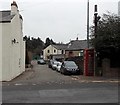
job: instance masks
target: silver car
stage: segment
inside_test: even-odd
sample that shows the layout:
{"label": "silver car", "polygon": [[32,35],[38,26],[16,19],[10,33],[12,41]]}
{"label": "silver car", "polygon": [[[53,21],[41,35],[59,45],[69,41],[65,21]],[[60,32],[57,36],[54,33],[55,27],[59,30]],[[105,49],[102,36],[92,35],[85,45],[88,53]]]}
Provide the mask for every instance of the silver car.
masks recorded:
{"label": "silver car", "polygon": [[62,63],[60,62],[58,62],[56,70],[59,72],[60,72],[61,67]]}
{"label": "silver car", "polygon": [[55,70],[56,70],[58,62],[59,61],[52,61],[52,69]]}

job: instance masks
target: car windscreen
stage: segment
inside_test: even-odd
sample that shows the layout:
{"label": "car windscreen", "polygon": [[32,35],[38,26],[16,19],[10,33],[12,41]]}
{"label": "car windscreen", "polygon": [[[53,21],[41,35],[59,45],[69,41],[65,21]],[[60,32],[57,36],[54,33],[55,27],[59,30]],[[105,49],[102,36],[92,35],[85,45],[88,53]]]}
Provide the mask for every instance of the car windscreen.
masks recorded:
{"label": "car windscreen", "polygon": [[65,65],[65,67],[77,67],[77,65],[73,62],[66,62]]}
{"label": "car windscreen", "polygon": [[43,62],[45,61],[41,59],[41,60],[38,61]]}
{"label": "car windscreen", "polygon": [[52,63],[56,65],[59,63],[57,62]]}

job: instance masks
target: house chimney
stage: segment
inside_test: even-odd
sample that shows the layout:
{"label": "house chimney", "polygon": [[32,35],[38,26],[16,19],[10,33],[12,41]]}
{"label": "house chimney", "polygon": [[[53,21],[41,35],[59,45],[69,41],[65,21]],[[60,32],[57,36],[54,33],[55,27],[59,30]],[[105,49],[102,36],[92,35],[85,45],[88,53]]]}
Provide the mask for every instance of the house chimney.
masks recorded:
{"label": "house chimney", "polygon": [[16,2],[14,0],[12,4],[11,2],[11,15],[17,14],[18,12],[18,7]]}

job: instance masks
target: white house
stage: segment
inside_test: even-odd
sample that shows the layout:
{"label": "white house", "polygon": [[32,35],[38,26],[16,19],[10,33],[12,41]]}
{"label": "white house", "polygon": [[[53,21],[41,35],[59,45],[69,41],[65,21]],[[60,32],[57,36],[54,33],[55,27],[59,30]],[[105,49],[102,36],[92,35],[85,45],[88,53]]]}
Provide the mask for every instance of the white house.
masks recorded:
{"label": "white house", "polygon": [[51,59],[49,58],[51,55],[58,58],[59,57],[63,57],[65,53],[65,49],[66,49],[68,45],[66,44],[54,44],[56,45],[52,44],[50,45],[43,50],[43,56],[45,60]]}
{"label": "white house", "polygon": [[11,80],[22,73],[24,70],[25,72],[25,42],[23,40],[23,19],[21,15],[19,13],[18,7],[15,1],[14,0],[12,4],[11,2],[11,10],[0,11],[0,75],[0,81],[9,81]]}

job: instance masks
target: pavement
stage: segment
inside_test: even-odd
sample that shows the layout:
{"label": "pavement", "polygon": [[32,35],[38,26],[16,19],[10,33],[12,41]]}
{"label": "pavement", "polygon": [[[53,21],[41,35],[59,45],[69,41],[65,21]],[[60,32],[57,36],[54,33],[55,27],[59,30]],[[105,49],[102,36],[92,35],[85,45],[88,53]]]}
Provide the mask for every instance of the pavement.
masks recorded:
{"label": "pavement", "polygon": [[96,76],[87,76],[82,75],[78,76],[73,76],[72,79],[79,80],[81,82],[110,82],[113,83],[111,82],[118,83],[120,82],[118,78],[119,77],[110,77]]}

